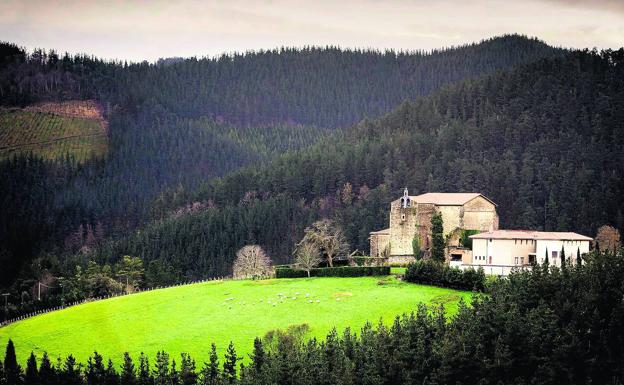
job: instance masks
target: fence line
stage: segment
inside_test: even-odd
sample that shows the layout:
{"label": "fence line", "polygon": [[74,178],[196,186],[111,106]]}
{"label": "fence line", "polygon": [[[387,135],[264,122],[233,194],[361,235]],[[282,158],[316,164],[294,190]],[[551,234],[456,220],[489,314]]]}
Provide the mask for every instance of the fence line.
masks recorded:
{"label": "fence line", "polygon": [[230,276],[222,276],[220,277],[214,277],[201,280],[190,281],[175,283],[168,286],[160,286],[143,289],[138,289],[131,293],[120,293],[101,297],[87,298],[81,300],[69,302],[69,303],[41,310],[36,310],[32,312],[15,317],[11,319],[0,322],[0,327],[6,326],[15,322],[27,319],[37,315],[46,314],[53,311],[65,309],[71,307],[89,302],[94,302],[102,300],[136,294],[142,292],[157,290],[200,283],[203,283],[215,281],[238,280],[245,279],[243,278],[234,278]]}

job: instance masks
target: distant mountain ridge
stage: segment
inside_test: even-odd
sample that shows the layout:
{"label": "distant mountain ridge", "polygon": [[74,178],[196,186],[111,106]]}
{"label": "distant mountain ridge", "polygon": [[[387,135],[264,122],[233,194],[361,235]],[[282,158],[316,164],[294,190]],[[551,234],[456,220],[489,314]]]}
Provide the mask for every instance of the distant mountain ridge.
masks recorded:
{"label": "distant mountain ridge", "polygon": [[53,97],[91,98],[132,109],[148,105],[157,105],[179,117],[195,118],[205,116],[235,125],[255,125],[291,123],[331,128],[349,126],[366,117],[374,117],[389,111],[401,102],[426,94],[447,84],[499,70],[503,70],[543,57],[561,54],[563,50],[551,47],[541,41],[518,35],[506,35],[471,44],[428,52],[406,52],[358,50],[344,50],[332,47],[286,48],[220,56],[216,58],[163,59],[156,64],[142,63],[132,64],[109,62],[85,56],[61,57],[53,51],[36,51],[30,55],[10,51],[13,59],[2,60],[9,63],[0,73],[0,87],[6,94],[1,103],[20,103]]}

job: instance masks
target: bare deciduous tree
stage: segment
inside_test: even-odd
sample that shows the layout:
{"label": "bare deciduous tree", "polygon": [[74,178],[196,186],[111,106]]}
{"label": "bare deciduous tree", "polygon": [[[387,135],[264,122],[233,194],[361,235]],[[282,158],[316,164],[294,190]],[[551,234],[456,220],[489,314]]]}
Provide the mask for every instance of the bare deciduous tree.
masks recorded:
{"label": "bare deciduous tree", "polygon": [[595,239],[597,243],[600,250],[604,251],[617,252],[621,244],[621,237],[619,231],[615,228],[608,225],[604,225],[599,228]]}
{"label": "bare deciduous tree", "polygon": [[349,246],[342,230],[339,226],[335,225],[334,222],[328,219],[323,219],[313,223],[312,225],[306,229],[304,237],[300,244],[307,243],[315,244],[322,252],[326,256],[329,266],[333,268],[333,259],[336,257],[347,253]]}
{"label": "bare deciduous tree", "polygon": [[308,277],[310,277],[310,271],[321,263],[322,261],[318,247],[316,244],[309,242],[302,242],[297,248],[295,254],[295,263],[298,268],[307,272]]}
{"label": "bare deciduous tree", "polygon": [[236,255],[237,257],[234,263],[233,270],[233,274],[235,278],[253,278],[266,276],[270,273],[271,260],[260,246],[256,245],[247,245],[239,250]]}

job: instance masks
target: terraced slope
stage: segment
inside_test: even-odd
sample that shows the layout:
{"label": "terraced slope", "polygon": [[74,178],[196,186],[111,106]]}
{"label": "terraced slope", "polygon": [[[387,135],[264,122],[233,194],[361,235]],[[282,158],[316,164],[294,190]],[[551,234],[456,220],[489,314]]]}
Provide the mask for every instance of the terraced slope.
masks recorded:
{"label": "terraced slope", "polygon": [[354,330],[359,330],[367,320],[375,324],[382,318],[387,323],[392,322],[395,316],[414,310],[419,302],[431,304],[443,303],[451,314],[456,312],[459,298],[470,299],[471,293],[405,283],[390,277],[364,277],[360,278],[331,278],[287,279],[256,281],[216,281],[145,292],[81,305],[27,319],[0,329],[0,346],[4,346],[10,337],[15,342],[19,361],[24,363],[31,350],[39,356],[46,350],[52,357],[71,353],[82,363],[95,350],[119,363],[125,350],[135,357],[142,351],[153,358],[158,350],[164,350],[177,357],[180,352],[189,352],[197,361],[207,360],[210,343],[215,342],[222,355],[230,340],[234,342],[240,356],[247,358],[251,350],[254,338],[276,329],[284,330],[291,326],[307,325],[306,337],[322,337],[335,325],[339,330],[349,326]]}
{"label": "terraced slope", "polygon": [[0,110],[0,159],[9,157],[15,154],[31,153],[49,159],[56,159],[69,155],[74,156],[78,162],[82,162],[92,157],[101,157],[105,155],[108,147],[107,126],[100,109],[93,101],[76,101],[75,102],[47,103],[20,109],[6,109]]}

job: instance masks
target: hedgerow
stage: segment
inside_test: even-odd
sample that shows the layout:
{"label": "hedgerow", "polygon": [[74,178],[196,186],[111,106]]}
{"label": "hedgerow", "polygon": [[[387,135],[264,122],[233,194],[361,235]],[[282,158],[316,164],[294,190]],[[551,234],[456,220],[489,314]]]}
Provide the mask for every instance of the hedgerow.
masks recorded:
{"label": "hedgerow", "polygon": [[451,267],[443,263],[430,260],[420,260],[412,263],[408,265],[404,278],[408,282],[433,285],[438,286],[456,289],[467,290],[484,291],[486,280],[485,274],[481,268],[477,270],[471,269],[461,270],[455,267]]}
{"label": "hedgerow", "polygon": [[[390,275],[390,266],[359,266],[355,267],[351,266],[342,266],[344,267],[322,268],[315,268],[310,271],[310,276],[315,277],[358,277],[367,276]],[[279,268],[275,270],[276,278],[302,278],[307,277],[307,271],[290,268]]]}

